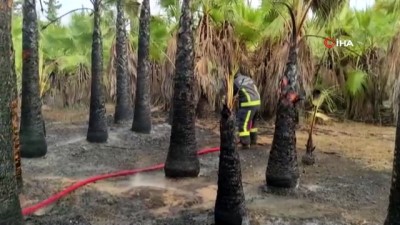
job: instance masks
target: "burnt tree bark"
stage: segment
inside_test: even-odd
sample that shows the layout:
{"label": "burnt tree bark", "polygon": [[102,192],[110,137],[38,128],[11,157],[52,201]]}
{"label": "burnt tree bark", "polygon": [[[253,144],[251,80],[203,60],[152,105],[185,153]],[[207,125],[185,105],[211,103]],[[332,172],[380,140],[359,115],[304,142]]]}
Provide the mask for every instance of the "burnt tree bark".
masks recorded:
{"label": "burnt tree bark", "polygon": [[399,114],[400,116],[400,109],[398,112],[398,117],[396,129],[396,133],[395,144],[392,175],[390,194],[389,199],[389,204],[387,214],[387,216],[385,220],[384,225],[398,225],[400,222],[400,179],[398,178],[398,174],[400,174],[400,119]]}
{"label": "burnt tree bark", "polygon": [[139,35],[138,50],[138,59],[137,78],[137,82],[135,102],[134,113],[134,117],[132,125],[132,131],[150,134],[152,125],[151,123],[150,94],[150,80],[149,67],[150,69],[149,61],[150,21],[150,7],[149,0],[143,0],[140,15]]}
{"label": "burnt tree bark", "polygon": [[43,157],[47,152],[47,143],[45,137],[44,126],[44,122],[41,109],[42,105],[40,96],[38,58],[38,31],[36,7],[36,0],[24,0],[23,7],[23,24],[22,45],[23,49],[22,80],[22,91],[21,114],[20,134],[21,150],[21,156],[28,158]]}
{"label": "burnt tree bark", "polygon": [[[18,191],[20,193],[22,190],[23,185],[22,172],[21,160],[20,141],[20,133],[19,129],[20,125],[19,110],[19,99],[17,83],[17,77],[15,65],[15,54],[13,42],[11,41],[11,56],[12,78],[12,100],[11,108],[12,110],[12,116],[13,138],[13,148],[14,156],[16,171],[16,175]],[[10,32],[10,40],[12,40],[12,32]]]}
{"label": "burnt tree bark", "polygon": [[168,115],[167,121],[169,125],[172,125],[173,121],[173,105],[171,105],[169,110]]}
{"label": "burnt tree bark", "polygon": [[266,170],[266,182],[268,187],[287,188],[293,188],[297,187],[300,175],[298,167],[296,145],[296,135],[295,130],[296,128],[298,111],[296,105],[300,98],[297,89],[297,53],[298,49],[296,41],[297,41],[297,33],[295,27],[295,19],[290,7],[287,5],[291,16],[293,27],[293,31],[288,60],[281,83],[280,96],[277,107],[274,136]]}
{"label": "burnt tree bark", "polygon": [[15,175],[15,169],[13,147],[12,111],[11,105],[13,101],[14,90],[13,85],[13,78],[12,61],[10,56],[12,56],[11,45],[11,28],[12,2],[11,0],[7,1],[0,1],[0,81],[0,87],[2,91],[0,95],[0,177],[0,200],[1,204],[0,211],[0,224],[15,225],[20,225],[24,224],[19,200],[17,190],[17,185]]}
{"label": "burnt tree bark", "polygon": [[194,91],[194,40],[192,27],[193,25],[193,20],[190,8],[190,0],[183,0],[182,7],[182,12],[179,23],[179,28],[177,40],[177,52],[175,64],[174,88],[173,105],[173,118],[171,131],[170,144],[164,170],[167,177],[197,177],[200,171],[200,165],[196,150],[197,146],[195,126],[195,111],[196,109]]}
{"label": "burnt tree bark", "polygon": [[239,155],[237,151],[236,138],[235,131],[236,133],[236,119],[234,113],[225,106],[221,112],[220,131],[220,151],[219,162],[218,183],[218,187],[214,213],[215,217],[215,225],[241,225],[248,224],[248,219],[245,204],[245,198],[243,190],[241,175],[241,168]]}
{"label": "burnt tree bark", "polygon": [[126,47],[127,42],[126,21],[124,14],[124,8],[125,0],[117,0],[117,8],[116,31],[116,53],[117,57],[116,64],[116,75],[117,79],[116,102],[114,118],[114,123],[120,123],[132,119],[133,113],[133,106],[131,100],[129,89],[128,80],[128,74],[127,67],[128,69],[127,60],[128,56]]}
{"label": "burnt tree bark", "polygon": [[108,127],[106,117],[105,98],[104,91],[104,87],[102,82],[103,68],[103,50],[100,23],[101,13],[100,15],[101,0],[92,0],[93,5],[94,9],[94,16],[93,18],[94,22],[92,39],[91,66],[91,79],[92,77],[91,86],[90,111],[89,120],[89,125],[87,135],[87,141],[97,143],[103,143],[107,142],[108,136]]}

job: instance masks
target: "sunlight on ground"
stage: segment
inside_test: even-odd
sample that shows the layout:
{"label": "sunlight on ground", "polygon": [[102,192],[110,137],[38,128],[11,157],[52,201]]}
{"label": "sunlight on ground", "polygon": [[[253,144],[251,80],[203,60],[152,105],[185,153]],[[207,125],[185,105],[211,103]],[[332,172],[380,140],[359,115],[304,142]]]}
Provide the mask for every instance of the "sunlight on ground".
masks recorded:
{"label": "sunlight on ground", "polygon": [[[349,159],[352,159],[371,169],[378,170],[391,170],[392,166],[394,145],[395,127],[381,127],[359,123],[351,122],[346,122],[344,123],[338,123],[328,126],[317,126],[317,130],[315,136],[314,143],[317,147],[316,151],[331,151],[340,153]],[[298,136],[299,147],[305,146],[307,139],[307,135],[302,131]]]}
{"label": "sunlight on ground", "polygon": [[[316,152],[322,152],[328,154],[338,154],[360,163],[367,168],[375,170],[392,170],[393,153],[395,134],[395,127],[382,127],[360,123],[346,121],[343,123],[333,123],[329,125],[317,125],[313,137],[314,145],[316,145]],[[297,149],[305,149],[308,136],[306,129],[297,130]],[[260,144],[272,144],[272,135],[265,136],[260,137]],[[301,150],[299,154],[304,154]]]}
{"label": "sunlight on ground", "polygon": [[[89,108],[85,108],[83,107],[79,109],[68,109],[70,108],[63,109],[51,108],[47,106],[43,106],[42,108],[42,112],[44,116],[47,120],[61,122],[69,123],[74,122],[88,121],[89,117]],[[109,114],[113,114],[115,107],[113,104],[106,104],[106,111],[107,115]]]}

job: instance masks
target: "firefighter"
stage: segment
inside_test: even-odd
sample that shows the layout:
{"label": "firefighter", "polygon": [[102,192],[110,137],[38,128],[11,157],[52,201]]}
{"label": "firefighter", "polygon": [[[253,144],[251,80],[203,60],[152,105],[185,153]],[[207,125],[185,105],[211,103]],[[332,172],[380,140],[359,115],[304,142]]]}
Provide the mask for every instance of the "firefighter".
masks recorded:
{"label": "firefighter", "polygon": [[237,112],[237,123],[239,131],[239,138],[243,149],[247,149],[251,147],[249,146],[257,144],[257,130],[255,122],[256,122],[256,116],[260,108],[261,101],[259,92],[254,82],[250,77],[245,75],[239,71],[234,78],[234,95],[238,96],[239,104],[239,108]]}

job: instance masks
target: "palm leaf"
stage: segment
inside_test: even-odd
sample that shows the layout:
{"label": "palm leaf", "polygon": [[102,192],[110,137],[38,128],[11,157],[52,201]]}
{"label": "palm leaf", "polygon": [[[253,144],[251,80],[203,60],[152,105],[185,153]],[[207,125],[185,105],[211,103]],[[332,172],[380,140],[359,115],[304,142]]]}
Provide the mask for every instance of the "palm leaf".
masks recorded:
{"label": "palm leaf", "polygon": [[364,71],[358,70],[354,70],[349,73],[346,81],[346,89],[350,95],[355,96],[361,92],[366,83],[367,79],[367,75]]}

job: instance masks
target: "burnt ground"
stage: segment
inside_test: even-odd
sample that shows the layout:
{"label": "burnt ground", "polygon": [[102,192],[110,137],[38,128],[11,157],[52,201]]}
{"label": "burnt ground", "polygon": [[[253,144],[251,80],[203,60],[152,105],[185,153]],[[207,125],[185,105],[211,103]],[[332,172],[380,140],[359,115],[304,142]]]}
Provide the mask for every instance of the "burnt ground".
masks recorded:
{"label": "burnt ground", "polygon": [[[270,194],[262,191],[265,180],[265,172],[273,131],[273,124],[263,123],[260,127],[260,145],[248,150],[240,150],[243,179],[248,210],[251,218],[252,225],[285,224],[306,224],[310,225],[325,224],[382,224],[386,214],[390,183],[394,144],[395,127],[381,127],[350,122],[325,125],[317,125],[315,138],[317,162],[315,166],[305,168],[300,164],[302,173],[300,186],[298,192],[285,195]],[[213,210],[217,187],[218,153],[214,153],[200,157],[201,165],[201,175],[194,179],[171,180],[164,178],[163,170],[124,177],[105,180],[81,188],[46,209],[41,210],[26,218],[28,225],[65,225],[69,224],[84,225],[206,225],[213,224]],[[87,111],[58,110],[44,110],[47,126],[48,153],[44,158],[34,159],[23,159],[24,193],[20,196],[24,208],[44,199],[77,181],[94,175],[148,166],[164,162],[168,148],[170,126],[164,123],[164,117],[154,117],[154,132],[150,135],[137,134],[130,131],[131,122],[121,126],[110,125],[109,140],[107,144],[91,144],[85,141],[87,126]],[[198,121],[197,134],[199,149],[219,146],[218,122],[214,120]],[[297,132],[299,162],[304,152],[307,134],[303,124]]]}

